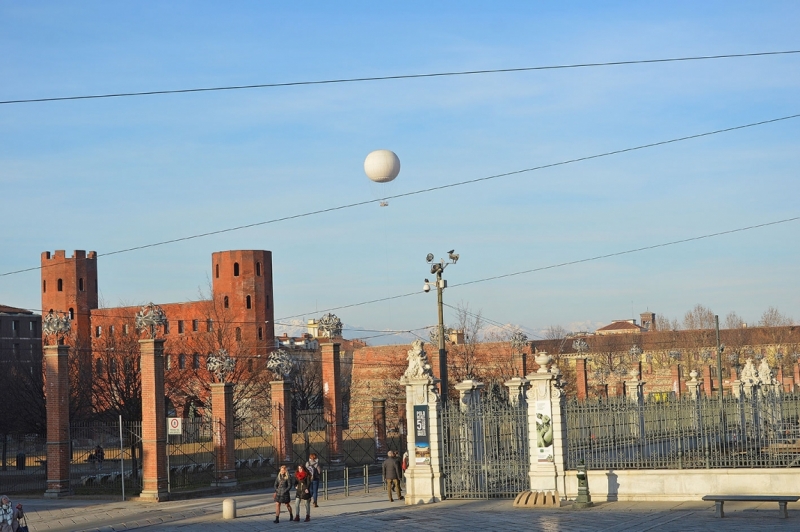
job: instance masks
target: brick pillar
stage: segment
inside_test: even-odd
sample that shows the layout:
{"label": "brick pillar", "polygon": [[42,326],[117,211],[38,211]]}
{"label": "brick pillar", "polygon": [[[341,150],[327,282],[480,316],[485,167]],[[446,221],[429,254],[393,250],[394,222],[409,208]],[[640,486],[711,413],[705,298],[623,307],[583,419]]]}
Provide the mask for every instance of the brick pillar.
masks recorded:
{"label": "brick pillar", "polygon": [[798,391],[798,386],[800,386],[800,363],[796,363],[793,365],[793,369],[794,383],[795,389],[792,391]]}
{"label": "brick pillar", "polygon": [[292,461],[293,457],[292,432],[291,387],[290,383],[280,380],[278,381],[270,381],[271,393],[272,422],[274,427],[273,438],[273,445],[276,451],[276,459],[278,463],[288,463]]}
{"label": "brick pillar", "polygon": [[327,438],[330,462],[342,460],[342,415],[340,381],[340,357],[339,353],[340,343],[324,343],[322,347],[322,370],[324,414],[328,429]]}
{"label": "brick pillar", "polygon": [[712,368],[708,365],[703,367],[702,371],[703,371],[702,377],[703,381],[703,388],[704,392],[707,397],[711,397],[713,393]]}
{"label": "brick pillar", "polygon": [[683,384],[681,380],[681,367],[679,364],[671,367],[672,386],[672,390],[679,398],[682,393],[683,389]]}
{"label": "brick pillar", "polygon": [[210,385],[211,389],[212,413],[215,455],[216,459],[215,478],[213,486],[236,486],[234,418],[233,395],[233,383],[214,383]]}
{"label": "brick pillar", "polygon": [[588,387],[587,366],[585,358],[576,358],[576,374],[577,396],[579,400],[584,400],[588,398]]}
{"label": "brick pillar", "polygon": [[43,495],[47,498],[57,498],[69,495],[70,491],[70,447],[69,424],[69,405],[68,346],[62,345],[50,345],[44,347],[44,352],[46,384],[47,446],[46,458],[47,462],[47,489]]}
{"label": "brick pillar", "polygon": [[165,404],[163,339],[140,339],[142,415],[142,453],[143,487],[140,498],[146,501],[160,502],[169,500],[166,460],[166,425]]}
{"label": "brick pillar", "polygon": [[374,398],[372,399],[373,411],[373,422],[374,438],[376,449],[376,458],[385,458],[388,449],[387,445],[386,426],[386,399]]}

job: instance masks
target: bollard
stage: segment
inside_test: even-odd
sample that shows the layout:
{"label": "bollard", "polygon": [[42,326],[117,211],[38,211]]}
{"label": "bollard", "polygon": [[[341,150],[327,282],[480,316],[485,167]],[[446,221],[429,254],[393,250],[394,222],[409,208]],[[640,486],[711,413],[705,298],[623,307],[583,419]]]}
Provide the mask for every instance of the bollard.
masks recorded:
{"label": "bollard", "polygon": [[344,493],[346,497],[349,496],[349,468],[345,466],[344,475]]}
{"label": "bollard", "polygon": [[223,519],[236,519],[236,503],[235,499],[231,498],[223,499]]}
{"label": "bollard", "polygon": [[328,470],[326,469],[322,472],[323,494],[323,500],[327,501],[328,499]]}
{"label": "bollard", "polygon": [[588,478],[586,466],[583,461],[577,466],[578,493],[577,498],[573,504],[573,508],[587,508],[593,506],[588,485]]}
{"label": "bollard", "polygon": [[364,489],[365,493],[369,493],[369,465],[364,465]]}

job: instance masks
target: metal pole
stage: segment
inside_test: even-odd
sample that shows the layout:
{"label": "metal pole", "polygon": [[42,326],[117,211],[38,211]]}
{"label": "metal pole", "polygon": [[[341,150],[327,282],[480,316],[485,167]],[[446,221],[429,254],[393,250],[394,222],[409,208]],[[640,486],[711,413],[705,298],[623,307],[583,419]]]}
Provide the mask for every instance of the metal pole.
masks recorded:
{"label": "metal pole", "polygon": [[364,483],[365,493],[369,493],[369,465],[367,464],[368,465],[364,465]]}
{"label": "metal pole", "polygon": [[438,336],[439,362],[439,371],[441,391],[441,399],[443,405],[447,402],[448,392],[448,379],[447,356],[445,348],[444,328],[443,307],[443,294],[442,269],[437,272],[437,284],[438,314],[438,322],[439,332]]}
{"label": "metal pole", "polygon": [[718,377],[719,387],[718,391],[720,400],[721,400],[723,395],[722,376],[722,357],[720,340],[719,323],[719,316],[715,314],[716,341],[717,353],[717,361]]}
{"label": "metal pole", "polygon": [[345,467],[344,474],[344,493],[346,497],[349,496],[349,467]]}
{"label": "metal pole", "polygon": [[119,423],[120,445],[120,462],[121,472],[122,494],[122,500],[125,501],[125,488],[124,465],[124,453],[123,434],[123,430],[122,415],[119,415]]}
{"label": "metal pole", "polygon": [[322,473],[323,481],[323,492],[324,500],[328,501],[328,469],[324,469]]}

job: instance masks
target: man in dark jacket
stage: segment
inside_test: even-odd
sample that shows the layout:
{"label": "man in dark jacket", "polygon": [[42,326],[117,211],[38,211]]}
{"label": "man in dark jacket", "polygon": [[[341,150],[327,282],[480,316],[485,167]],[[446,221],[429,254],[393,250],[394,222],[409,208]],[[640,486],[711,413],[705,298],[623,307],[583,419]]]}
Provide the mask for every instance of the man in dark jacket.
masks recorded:
{"label": "man in dark jacket", "polygon": [[403,498],[400,484],[401,472],[398,460],[395,457],[394,451],[388,451],[386,459],[383,464],[383,476],[387,483],[387,488],[390,502],[393,502],[392,490],[396,487],[397,496],[401,501]]}

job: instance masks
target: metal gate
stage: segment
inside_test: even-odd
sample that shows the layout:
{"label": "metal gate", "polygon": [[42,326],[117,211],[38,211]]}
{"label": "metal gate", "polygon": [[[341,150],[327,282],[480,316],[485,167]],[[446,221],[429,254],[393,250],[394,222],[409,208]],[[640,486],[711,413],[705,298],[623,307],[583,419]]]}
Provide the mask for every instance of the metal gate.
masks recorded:
{"label": "metal gate", "polygon": [[198,417],[182,420],[182,435],[171,435],[167,437],[167,458],[169,486],[170,491],[190,490],[211,485],[215,478],[216,459],[213,438],[215,428],[213,424],[221,422]]}
{"label": "metal gate", "polygon": [[104,422],[75,423],[70,426],[71,447],[70,482],[73,492],[79,495],[120,494],[124,491],[127,497],[138,494],[142,490],[141,449],[141,421],[123,421],[122,423]]}
{"label": "metal gate", "polygon": [[475,407],[464,411],[458,402],[451,403],[442,411],[444,496],[448,498],[466,499],[514,498],[522,491],[530,488],[527,408],[523,405],[512,405],[500,398],[485,397]]}

